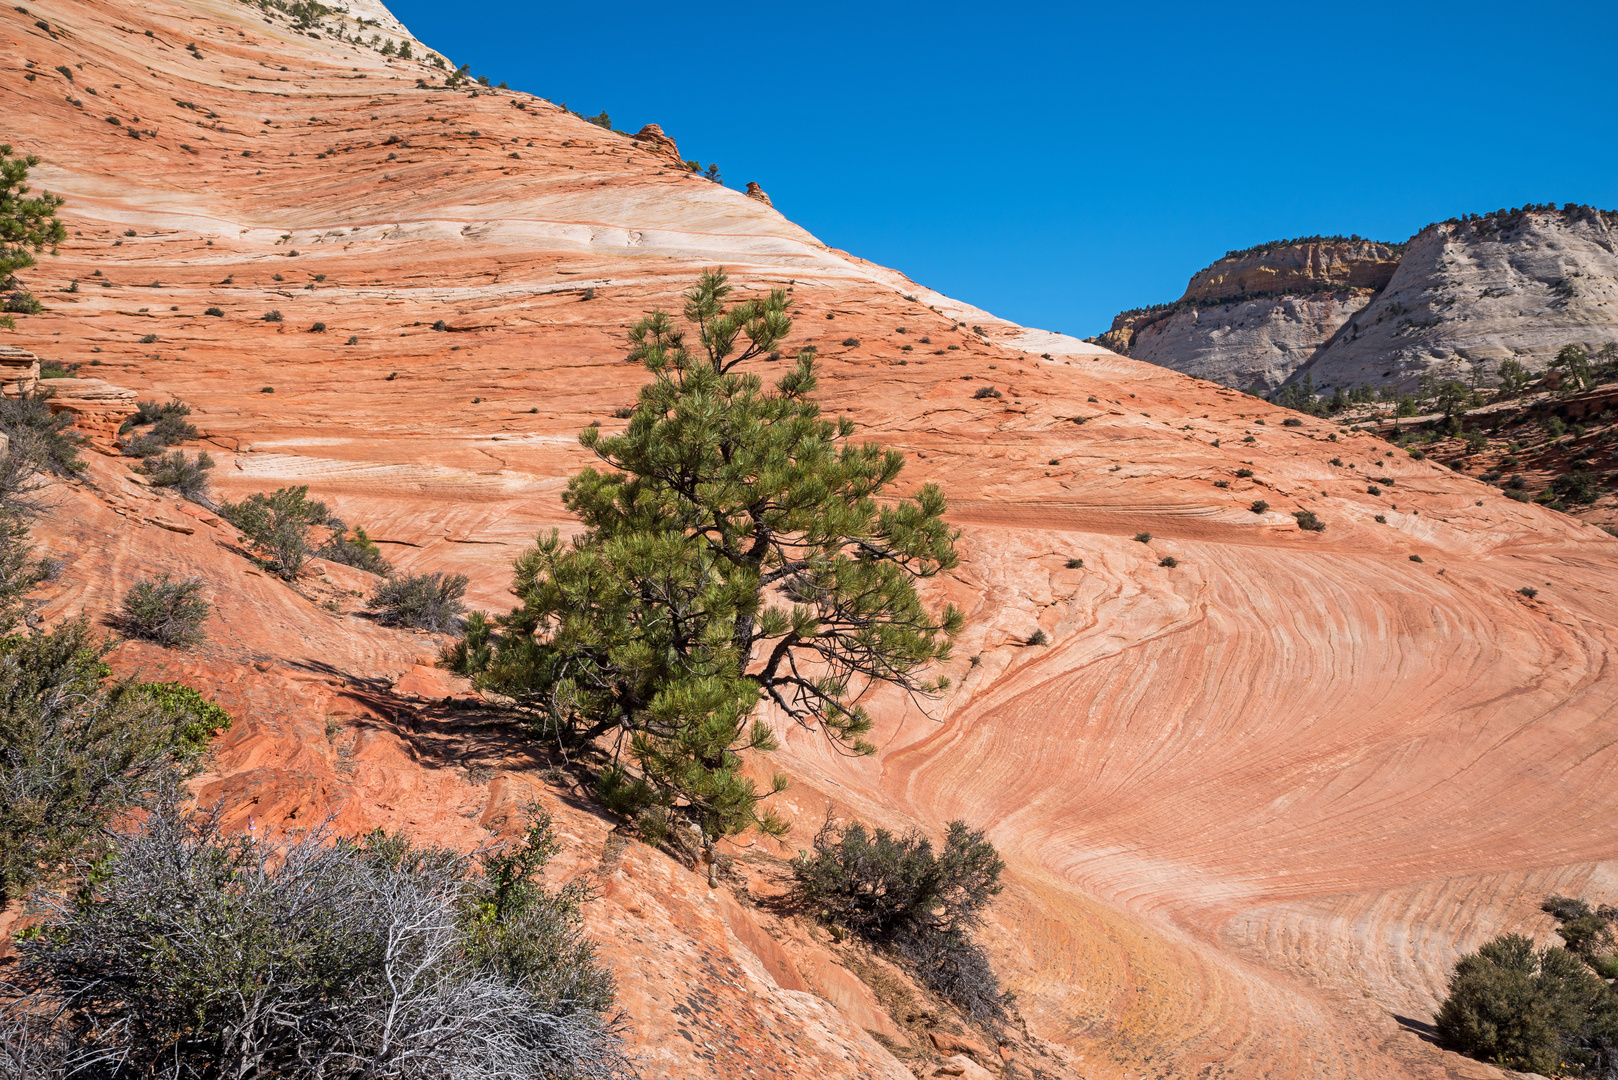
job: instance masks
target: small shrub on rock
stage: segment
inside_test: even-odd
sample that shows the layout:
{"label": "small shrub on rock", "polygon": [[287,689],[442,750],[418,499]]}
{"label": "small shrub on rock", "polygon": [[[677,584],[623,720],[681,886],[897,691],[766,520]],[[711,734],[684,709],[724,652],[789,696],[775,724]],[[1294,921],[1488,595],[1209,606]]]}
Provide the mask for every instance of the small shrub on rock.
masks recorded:
{"label": "small shrub on rock", "polygon": [[454,632],[460,628],[465,607],[462,601],[469,579],[464,575],[433,574],[395,576],[384,581],[367,601],[367,606],[376,613],[377,620],[385,625],[409,627],[435,632]]}
{"label": "small shrub on rock", "polygon": [[263,315],[263,321],[277,323],[284,321],[282,314],[279,310],[271,310]]}
{"label": "small shrub on rock", "polygon": [[1326,527],[1325,523],[1321,521],[1313,511],[1301,510],[1292,513],[1300,529],[1307,531],[1318,532],[1324,531]]}
{"label": "small shrub on rock", "polygon": [[53,413],[48,404],[52,391],[33,391],[14,398],[0,396],[0,431],[9,437],[12,455],[25,454],[32,465],[40,471],[60,476],[73,476],[82,473],[86,467],[77,454],[84,440],[72,430],[73,415],[67,412]]}
{"label": "small shrub on rock", "polygon": [[1158,566],[1168,568],[1175,568],[1178,564],[1177,559],[1171,555],[1165,555],[1160,561]]}
{"label": "small shrub on rock", "polygon": [[1236,471],[1235,476],[1242,479],[1250,478],[1255,474],[1251,468],[1241,468]]}
{"label": "small shrub on rock", "polygon": [[950,822],[943,849],[935,855],[931,840],[916,831],[898,835],[852,822],[839,828],[829,817],[815,838],[813,851],[804,853],[793,864],[796,900],[822,921],[846,929],[908,961],[925,984],[962,1007],[977,1020],[992,1024],[1005,1020],[1005,1001],[984,953],[971,936],[985,906],[1002,888],[999,879],[1005,865],[981,831],[972,831],[961,821]]}
{"label": "small shrub on rock", "polygon": [[1533,599],[1537,596],[1537,589],[1530,586],[1518,588],[1517,592],[1526,598]]}
{"label": "small shrub on rock", "polygon": [[225,314],[222,309],[216,306],[211,306],[205,309],[204,313],[206,316],[221,317]]}
{"label": "small shrub on rock", "polygon": [[206,636],[201,628],[213,609],[203,597],[204,581],[199,577],[175,579],[165,572],[155,581],[139,581],[125,594],[118,626],[130,636],[151,641],[169,648],[185,648],[202,642]]}
{"label": "small shrub on rock", "polygon": [[[1303,421],[1299,418],[1295,417],[1288,417],[1283,422],[1283,426],[1290,427],[1297,427],[1302,426]],[[1261,419],[1258,423],[1264,423]]]}
{"label": "small shrub on rock", "polygon": [[1001,392],[991,386],[985,386],[977,389],[972,397],[977,400],[986,399],[998,399],[1002,397]]}
{"label": "small shrub on rock", "polygon": [[1049,641],[1048,635],[1041,629],[1037,629],[1027,638],[1026,645],[1037,647],[1047,645]]}
{"label": "small shrub on rock", "polygon": [[856,347],[860,345],[860,339],[853,337],[843,338],[842,345],[846,347]]}
{"label": "small shrub on rock", "polygon": [[144,459],[139,468],[152,486],[172,489],[187,499],[198,501],[205,499],[209,481],[208,472],[214,467],[214,461],[206,451],[197,453],[196,458],[188,459],[183,451],[176,450],[164,455],[156,455]]}
{"label": "small shrub on rock", "polygon": [[1084,565],[1083,559],[1074,557],[1068,559],[1065,565],[1067,569],[1081,569]]}
{"label": "small shrub on rock", "polygon": [[1152,538],[1152,534],[1148,532],[1138,532],[1134,537],[1134,541],[1142,543],[1149,543]]}
{"label": "small shrub on rock", "polygon": [[1249,508],[1252,513],[1257,514],[1262,514],[1268,511],[1270,505],[1263,499],[1253,500]]}
{"label": "small shrub on rock", "polygon": [[332,535],[316,552],[319,557],[368,572],[384,576],[392,574],[393,568],[384,557],[375,542],[371,540],[363,527],[355,526],[351,531],[335,525]]}
{"label": "small shrub on rock", "polygon": [[261,562],[287,580],[292,580],[301,572],[311,554],[309,530],[330,520],[328,509],[323,503],[307,499],[307,486],[279,489],[272,493],[256,493],[237,503],[226,502],[219,507],[220,515],[242,532],[255,550]]}

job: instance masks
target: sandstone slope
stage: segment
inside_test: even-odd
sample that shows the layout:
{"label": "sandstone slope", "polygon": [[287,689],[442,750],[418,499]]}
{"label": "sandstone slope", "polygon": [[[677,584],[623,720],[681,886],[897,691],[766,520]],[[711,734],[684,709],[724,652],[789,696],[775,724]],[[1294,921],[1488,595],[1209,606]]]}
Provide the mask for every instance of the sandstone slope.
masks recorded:
{"label": "sandstone slope", "polygon": [[[945,485],[967,559],[935,587],[969,612],[950,695],[924,715],[908,702],[879,700],[880,755],[854,762],[792,729],[774,763],[795,778],[783,801],[802,826],[788,849],[738,845],[732,884],[712,893],[692,869],[627,837],[536,748],[486,713],[431,665],[436,639],[379,627],[363,613],[367,575],[329,565],[294,590],[254,569],[223,522],[138,482],[101,423],[89,479],[65,486],[38,536],[65,566],[41,596],[44,621],[110,612],[133,580],[165,569],[206,575],[218,608],[206,646],[185,655],[125,644],[118,669],[187,678],[239,716],[198,790],[241,823],[408,827],[432,840],[469,845],[535,797],[559,816],[568,848],[561,874],[591,874],[603,897],[590,908],[651,1077],[899,1077],[942,1067],[942,1051],[887,978],[771,909],[781,864],[830,807],[896,828],[962,817],[988,828],[1011,867],[986,933],[1022,1019],[981,1063],[996,1075],[1414,1077],[1500,1075],[1437,1049],[1422,1036],[1450,962],[1500,929],[1549,930],[1536,902],[1548,889],[1618,900],[1612,803],[1618,543],[1604,533],[1319,421],[1288,429],[1282,412],[1210,383],[998,320],[822,244],[762,202],[677,171],[658,133],[619,137],[525,94],[418,87],[443,75],[224,0],[58,1],[0,13],[6,115],[29,119],[9,140],[48,159],[36,178],[66,196],[70,243],[26,278],[47,306],[6,341],[144,396],[190,401],[225,497],[297,483],[373,534],[400,567],[469,573],[476,605],[503,610],[511,560],[540,528],[570,525],[556,496],[585,459],[575,432],[629,402],[644,373],[624,361],[623,327],[651,306],[670,308],[701,266],[725,264],[743,293],[783,284],[798,306],[792,345],[820,348],[825,404],[911,457],[905,480]],[[1300,532],[1290,512],[1316,511],[1327,531]]]}

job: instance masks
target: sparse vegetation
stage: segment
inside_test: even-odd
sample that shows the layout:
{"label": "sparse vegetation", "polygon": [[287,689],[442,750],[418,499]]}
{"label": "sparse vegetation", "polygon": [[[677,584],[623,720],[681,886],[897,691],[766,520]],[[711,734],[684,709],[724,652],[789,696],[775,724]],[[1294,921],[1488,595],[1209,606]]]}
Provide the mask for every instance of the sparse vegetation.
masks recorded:
{"label": "sparse vegetation", "polygon": [[1178,564],[1177,559],[1171,555],[1165,555],[1160,561],[1158,566],[1168,568],[1175,568]]}
{"label": "sparse vegetation", "polygon": [[1534,599],[1537,595],[1537,589],[1530,586],[1526,586],[1518,589],[1518,593],[1528,599]]}
{"label": "sparse vegetation", "polygon": [[73,866],[83,885],[45,897],[42,931],[19,943],[15,982],[0,999],[7,1049],[30,1048],[37,1077],[72,1075],[87,1062],[159,1063],[175,1077],[273,1075],[294,1080],[351,1080],[379,1076],[616,1080],[634,1075],[609,1016],[616,988],[581,927],[582,885],[548,891],[536,877],[560,846],[548,819],[539,815],[521,841],[469,858],[379,831],[357,838],[334,838],[323,828],[282,837],[225,831],[216,812],[184,813],[171,787],[146,819],[111,837],[99,859]]}
{"label": "sparse vegetation", "polygon": [[1080,569],[1084,567],[1084,562],[1082,558],[1071,557],[1067,559],[1065,566],[1068,569]]}
{"label": "sparse vegetation", "polygon": [[801,907],[822,921],[849,931],[905,960],[923,983],[955,1003],[980,1022],[994,1026],[1005,1020],[1005,1001],[985,954],[971,937],[989,901],[1000,892],[1004,863],[981,831],[972,831],[963,821],[950,822],[942,850],[935,854],[931,840],[916,831],[898,835],[852,822],[840,827],[829,817],[815,838],[813,849],[794,861],[795,896]]}
{"label": "sparse vegetation", "polygon": [[991,386],[984,386],[979,388],[973,393],[973,398],[978,400],[987,399],[998,399],[1002,397],[1001,392]]}
{"label": "sparse vegetation", "polygon": [[185,648],[201,643],[206,636],[201,628],[213,609],[203,597],[204,581],[199,577],[175,579],[165,572],[154,581],[138,581],[124,597],[119,622],[120,629],[131,636],[172,648]]}
{"label": "sparse vegetation", "polygon": [[172,489],[184,497],[196,501],[205,501],[209,481],[208,472],[214,467],[214,461],[207,452],[199,452],[193,459],[188,459],[183,451],[176,450],[166,454],[154,455],[143,460],[139,467],[152,486]]}
{"label": "sparse vegetation", "polygon": [[1152,534],[1148,532],[1138,532],[1134,537],[1134,541],[1145,544],[1148,543],[1152,540]]}
{"label": "sparse vegetation", "polygon": [[333,531],[330,537],[316,552],[319,557],[368,572],[384,576],[392,574],[393,568],[363,527],[356,526],[351,530],[342,527],[340,522],[329,521]]}
{"label": "sparse vegetation", "polygon": [[52,630],[0,639],[0,788],[8,793],[0,803],[0,904],[7,903],[59,872],[79,854],[95,854],[110,822],[187,775],[206,743],[195,727],[199,718],[189,710],[144,692],[139,684],[109,681],[102,659],[112,642],[95,640],[87,620],[82,617]]}
{"label": "sparse vegetation", "polygon": [[1251,503],[1249,508],[1252,513],[1257,514],[1262,514],[1268,511],[1269,505],[1264,499],[1258,499]]}
{"label": "sparse vegetation", "polygon": [[263,315],[263,321],[277,323],[283,322],[283,316],[279,310],[271,310]]}
{"label": "sparse vegetation", "polygon": [[41,471],[60,476],[73,476],[83,472],[86,467],[77,454],[83,439],[71,430],[73,415],[67,412],[53,413],[48,404],[51,391],[31,391],[14,398],[0,396],[0,431],[9,437],[12,454],[22,454]]}
{"label": "sparse vegetation", "polygon": [[198,438],[198,430],[185,419],[191,411],[188,405],[176,400],[166,402],[146,401],[138,402],[136,415],[126,420],[119,428],[120,435],[141,429],[137,435],[123,446],[123,453],[128,456],[149,457],[158,454],[169,446]]}
{"label": "sparse vegetation", "polygon": [[[35,155],[13,155],[10,144],[0,144],[0,289],[16,289],[16,273],[36,264],[33,256],[66,240],[66,228],[57,216],[64,199],[45,191],[33,197],[27,181],[29,169],[40,164],[41,159]],[[18,313],[37,314],[38,307],[36,302],[29,310]],[[6,311],[16,310],[7,303]]]}
{"label": "sparse vegetation", "polygon": [[431,574],[399,575],[385,579],[367,601],[367,607],[376,613],[377,621],[385,625],[415,628],[437,633],[449,633],[460,629],[465,608],[463,598],[470,579],[464,575]]}
{"label": "sparse vegetation", "polygon": [[1049,638],[1045,631],[1041,629],[1037,629],[1026,639],[1026,645],[1034,647],[1046,646],[1049,642]]}
{"label": "sparse vegetation", "polygon": [[330,516],[325,504],[307,499],[307,486],[281,488],[270,494],[256,493],[237,503],[225,502],[219,508],[220,515],[242,532],[261,563],[288,581],[295,579],[302,570],[311,554],[309,531],[313,527],[327,524]]}
{"label": "sparse vegetation", "polygon": [[1325,530],[1326,526],[1313,511],[1305,510],[1293,511],[1293,516],[1299,528],[1305,531],[1320,532]]}

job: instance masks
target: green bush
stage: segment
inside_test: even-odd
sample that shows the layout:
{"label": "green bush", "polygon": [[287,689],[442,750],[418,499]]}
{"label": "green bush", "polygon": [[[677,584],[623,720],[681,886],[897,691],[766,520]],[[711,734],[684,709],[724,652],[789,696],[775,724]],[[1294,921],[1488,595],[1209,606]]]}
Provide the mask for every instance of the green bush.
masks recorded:
{"label": "green bush", "polygon": [[1241,468],[1236,471],[1235,476],[1242,479],[1250,478],[1255,474],[1251,468]]}
{"label": "green bush", "polygon": [[101,661],[112,642],[93,639],[88,621],[82,617],[50,632],[0,638],[0,789],[7,794],[0,802],[0,905],[18,897],[79,854],[98,845],[108,825],[162,787],[189,775],[202,745],[192,736],[193,715],[171,712],[132,683],[107,682],[109,671]]}
{"label": "green bush", "polygon": [[1552,491],[1559,497],[1571,503],[1586,504],[1593,503],[1601,494],[1595,474],[1581,469],[1555,477],[1550,486]]}
{"label": "green bush", "polygon": [[1082,558],[1070,557],[1065,564],[1066,569],[1083,569],[1084,563]]}
{"label": "green bush", "polygon": [[1269,505],[1264,499],[1258,499],[1251,503],[1249,508],[1252,513],[1257,514],[1262,514],[1268,511]]}
{"label": "green bush", "polygon": [[172,791],[140,825],[114,838],[95,866],[79,865],[84,885],[44,899],[44,926],[18,946],[17,982],[36,991],[0,998],[13,1047],[33,1040],[41,1077],[70,1075],[90,1062],[131,1063],[89,1072],[105,1079],[146,1074],[158,1064],[169,1077],[277,1076],[290,1080],[361,1080],[368,1077],[612,1080],[634,1075],[609,1014],[616,988],[581,927],[582,885],[548,891],[535,878],[558,848],[550,821],[541,817],[521,842],[472,859],[378,831],[359,838],[335,838],[322,829],[280,838],[224,831],[217,813],[183,813]]}
{"label": "green bush", "polygon": [[56,212],[65,200],[47,191],[29,198],[28,171],[42,160],[34,155],[12,156],[12,146],[0,143],[0,288],[11,288],[15,283],[15,272],[35,265],[33,255],[64,242],[66,231]]}
{"label": "green bush", "polygon": [[914,830],[897,836],[879,828],[871,832],[856,821],[839,828],[829,817],[814,840],[813,851],[802,853],[793,865],[796,901],[822,921],[843,928],[910,961],[925,984],[959,1004],[978,1020],[995,1024],[1005,1018],[1004,1000],[986,958],[969,933],[980,923],[982,910],[1002,888],[999,879],[1005,865],[981,831],[972,831],[961,821],[950,822],[942,851],[935,855],[931,840]]}
{"label": "green bush", "polygon": [[154,702],[165,720],[174,725],[176,741],[189,753],[201,753],[207,749],[209,739],[218,731],[230,730],[234,719],[221,707],[203,696],[198,690],[177,682],[136,683],[132,690]]}
{"label": "green bush", "polygon": [[1507,933],[1462,958],[1449,982],[1449,992],[1434,1022],[1441,1039],[1453,1049],[1508,1068],[1550,1075],[1590,1072],[1608,1064],[1609,1048],[1618,1042],[1618,998],[1575,954],[1559,947],[1535,950],[1529,938]]}
{"label": "green bush", "polygon": [[376,613],[377,621],[390,626],[402,626],[446,633],[460,629],[465,606],[462,599],[470,579],[464,575],[435,574],[401,575],[385,579],[367,601],[367,607]]}
{"label": "green bush", "polygon": [[1149,543],[1152,539],[1152,533],[1142,531],[1135,534],[1134,539],[1136,542],[1145,543]]}
{"label": "green bush", "polygon": [[144,460],[139,468],[153,486],[172,489],[188,499],[199,500],[204,498],[209,483],[208,472],[215,464],[208,452],[199,452],[194,459],[187,459],[183,451],[176,450],[164,455],[155,455]]}
{"label": "green bush", "polygon": [[71,412],[52,413],[48,404],[52,391],[32,391],[13,398],[0,396],[0,429],[10,438],[11,454],[25,453],[39,470],[61,476],[73,476],[83,472],[86,467],[77,454],[84,440],[71,430],[73,419]]}
{"label": "green bush", "polygon": [[391,575],[393,569],[374,542],[369,537],[363,527],[355,526],[352,531],[336,527],[328,541],[315,553],[321,558],[383,576]]}
{"label": "green bush", "polygon": [[139,581],[131,588],[124,598],[118,626],[130,636],[155,642],[166,647],[182,648],[197,644],[206,639],[202,627],[213,609],[203,597],[204,580],[199,576],[175,580],[165,572],[155,581]]}
{"label": "green bush", "polygon": [[309,531],[314,526],[326,524],[331,517],[324,503],[307,500],[307,486],[279,489],[272,493],[256,493],[237,503],[223,503],[219,509],[220,515],[243,532],[262,562],[287,580],[292,580],[301,572],[311,554]]}
{"label": "green bush", "polygon": [[1041,629],[1036,629],[1028,638],[1026,642],[1028,646],[1043,646],[1049,643],[1049,636]]}
{"label": "green bush", "polygon": [[1317,532],[1324,531],[1327,526],[1312,511],[1306,510],[1292,512],[1300,530]]}
{"label": "green bush", "polygon": [[1177,559],[1171,555],[1164,555],[1158,564],[1160,567],[1171,568],[1177,567],[1178,563]]}
{"label": "green bush", "polygon": [[1518,588],[1517,592],[1526,598],[1533,599],[1537,596],[1537,589],[1530,586]]}
{"label": "green bush", "polygon": [[222,309],[216,306],[211,306],[205,309],[204,314],[208,316],[221,317],[225,314]]}
{"label": "green bush", "polygon": [[125,421],[119,428],[119,433],[124,434],[139,428],[148,428],[124,446],[123,453],[129,456],[145,457],[175,444],[196,439],[198,435],[197,429],[185,419],[192,412],[189,406],[177,400],[160,401],[138,401],[136,414]]}
{"label": "green bush", "polygon": [[283,316],[279,310],[271,310],[263,315],[263,321],[279,323],[283,321]]}

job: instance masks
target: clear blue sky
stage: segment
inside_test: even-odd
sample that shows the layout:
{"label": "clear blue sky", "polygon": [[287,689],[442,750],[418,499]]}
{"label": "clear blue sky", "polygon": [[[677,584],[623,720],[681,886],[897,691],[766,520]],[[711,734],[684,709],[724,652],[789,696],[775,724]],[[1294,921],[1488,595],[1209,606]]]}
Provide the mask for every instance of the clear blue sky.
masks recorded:
{"label": "clear blue sky", "polygon": [[909,3],[868,2],[677,4],[622,0],[537,4],[507,0],[390,0],[390,8],[425,42],[478,73],[593,115],[605,108],[621,130],[658,122],[689,157],[719,164],[727,186],[759,181],[782,212],[832,245],[903,271],[922,283],[1027,325],[1084,336],[1104,330],[1119,309],[1178,297],[1189,275],[1230,249],[1285,236],[1338,232],[1402,240],[1432,220],[1530,202],[1575,202],[1618,208],[1618,3],[1209,4]]}

